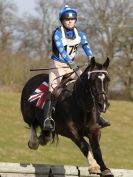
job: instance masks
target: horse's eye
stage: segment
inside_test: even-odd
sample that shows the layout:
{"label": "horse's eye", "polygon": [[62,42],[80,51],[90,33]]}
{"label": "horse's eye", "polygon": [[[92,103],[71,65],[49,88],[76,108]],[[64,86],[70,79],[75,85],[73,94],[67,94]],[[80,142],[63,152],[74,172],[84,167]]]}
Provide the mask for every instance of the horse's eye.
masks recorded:
{"label": "horse's eye", "polygon": [[110,82],[110,78],[108,77],[107,76],[107,81]]}
{"label": "horse's eye", "polygon": [[110,77],[107,75],[106,75],[105,79],[108,83],[110,81]]}

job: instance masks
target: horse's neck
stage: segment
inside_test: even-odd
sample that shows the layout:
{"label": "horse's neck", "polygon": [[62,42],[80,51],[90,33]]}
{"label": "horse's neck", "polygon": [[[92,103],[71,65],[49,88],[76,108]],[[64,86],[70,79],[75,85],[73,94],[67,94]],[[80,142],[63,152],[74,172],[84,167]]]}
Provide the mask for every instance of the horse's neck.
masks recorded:
{"label": "horse's neck", "polygon": [[76,100],[76,103],[83,109],[84,109],[88,110],[92,108],[94,104],[93,102],[93,98],[91,93],[90,91],[90,87],[88,84],[87,88],[84,83],[82,83],[84,82],[79,80],[77,81],[76,82],[74,88],[73,94]]}

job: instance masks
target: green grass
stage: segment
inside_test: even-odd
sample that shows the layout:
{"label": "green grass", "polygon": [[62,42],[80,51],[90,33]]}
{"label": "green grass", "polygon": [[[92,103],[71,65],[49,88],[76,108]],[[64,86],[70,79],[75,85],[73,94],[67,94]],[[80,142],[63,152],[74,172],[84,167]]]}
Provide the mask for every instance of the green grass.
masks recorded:
{"label": "green grass", "polygon": [[[22,117],[20,111],[20,93],[4,92],[1,91],[0,94],[0,162],[10,162],[33,163],[57,164],[78,165],[87,165],[86,160],[78,148],[68,139],[61,137],[58,145],[56,144],[49,144],[43,147],[39,147],[38,151],[31,150],[27,147],[27,143],[29,136],[29,129],[25,128],[27,125],[23,122]],[[111,105],[109,109],[105,115],[102,115],[111,122],[111,127],[106,128],[102,130],[101,147],[102,148],[103,156],[108,167],[113,168],[120,168],[133,169],[133,115],[132,117],[133,102],[119,101],[111,101]]]}

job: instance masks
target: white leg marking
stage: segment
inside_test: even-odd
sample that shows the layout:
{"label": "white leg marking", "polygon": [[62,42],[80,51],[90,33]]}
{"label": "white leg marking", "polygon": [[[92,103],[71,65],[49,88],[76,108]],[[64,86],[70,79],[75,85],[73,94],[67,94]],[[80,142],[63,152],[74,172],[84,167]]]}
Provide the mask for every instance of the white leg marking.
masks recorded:
{"label": "white leg marking", "polygon": [[31,129],[29,130],[31,130],[30,134],[29,143],[29,147],[32,149],[37,149],[39,145],[39,142],[36,131],[31,124]]}
{"label": "white leg marking", "polygon": [[100,173],[101,171],[100,172],[100,167],[97,163],[92,154],[93,153],[89,151],[88,154],[88,158],[87,156],[89,167],[90,174],[91,173]]}
{"label": "white leg marking", "polygon": [[30,131],[31,129],[30,134],[30,141],[34,142],[36,140],[37,136],[36,131],[31,124],[31,128]]}

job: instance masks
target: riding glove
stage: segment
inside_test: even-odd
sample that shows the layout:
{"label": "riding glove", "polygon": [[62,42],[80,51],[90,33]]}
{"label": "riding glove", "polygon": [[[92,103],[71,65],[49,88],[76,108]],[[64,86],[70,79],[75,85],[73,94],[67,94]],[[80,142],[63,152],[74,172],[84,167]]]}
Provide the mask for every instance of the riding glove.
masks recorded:
{"label": "riding glove", "polygon": [[70,61],[67,63],[70,68],[70,69],[77,70],[79,68],[75,62],[74,61]]}
{"label": "riding glove", "polygon": [[93,59],[94,57],[94,56],[88,56],[88,65],[90,65],[92,57]]}

